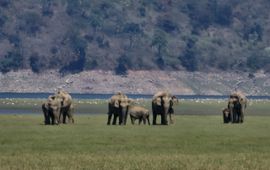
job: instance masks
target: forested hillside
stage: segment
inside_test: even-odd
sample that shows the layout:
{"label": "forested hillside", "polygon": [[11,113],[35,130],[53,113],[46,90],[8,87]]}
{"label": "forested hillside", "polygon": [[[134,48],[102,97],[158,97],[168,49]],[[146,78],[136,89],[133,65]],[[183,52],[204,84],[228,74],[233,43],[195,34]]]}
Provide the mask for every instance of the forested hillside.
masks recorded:
{"label": "forested hillside", "polygon": [[59,69],[60,73],[99,69],[106,70],[113,70],[118,74],[125,74],[126,70],[168,70],[207,71],[226,70],[253,72],[260,69],[270,72],[270,0],[264,0],[15,0],[0,0],[0,70],[5,73],[14,70],[30,68],[37,73],[47,69]]}

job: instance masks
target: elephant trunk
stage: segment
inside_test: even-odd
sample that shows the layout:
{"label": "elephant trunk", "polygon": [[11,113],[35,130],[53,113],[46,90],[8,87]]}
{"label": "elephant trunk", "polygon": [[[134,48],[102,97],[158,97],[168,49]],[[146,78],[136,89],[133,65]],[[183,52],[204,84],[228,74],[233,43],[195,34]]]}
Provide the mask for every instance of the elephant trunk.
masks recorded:
{"label": "elephant trunk", "polygon": [[164,106],[164,115],[163,113],[161,118],[162,120],[161,124],[164,125],[168,125],[168,123],[167,119],[169,107]]}
{"label": "elephant trunk", "polygon": [[122,125],[126,125],[127,117],[128,107],[126,106],[127,107],[122,107],[121,110],[121,112],[119,116],[119,124]]}
{"label": "elephant trunk", "polygon": [[229,106],[229,113],[231,116],[230,115],[231,121],[230,119],[231,123],[234,123],[234,111],[233,106]]}

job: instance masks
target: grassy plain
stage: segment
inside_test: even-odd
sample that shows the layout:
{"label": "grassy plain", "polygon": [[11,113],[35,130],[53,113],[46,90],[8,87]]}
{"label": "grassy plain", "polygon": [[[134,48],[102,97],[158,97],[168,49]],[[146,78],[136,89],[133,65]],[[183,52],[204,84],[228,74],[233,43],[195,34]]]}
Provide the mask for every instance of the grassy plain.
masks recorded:
{"label": "grassy plain", "polygon": [[[82,113],[95,111],[102,114],[77,114],[75,117],[76,123],[72,125],[46,126],[41,122],[43,118],[41,114],[0,114],[0,168],[5,170],[14,169],[127,169],[203,169],[207,170],[212,169],[253,169],[269,169],[270,165],[270,108],[269,101],[252,101],[247,111],[247,115],[244,124],[223,124],[221,117],[221,108],[225,105],[225,101],[213,102],[215,101],[182,101],[176,108],[176,124],[167,126],[132,126],[128,120],[128,126],[109,126],[105,125],[106,119],[106,104],[103,102],[99,103],[96,101],[77,101],[77,112]],[[37,104],[41,101],[26,101],[30,104],[31,103]],[[143,101],[142,105],[149,106],[149,103]],[[7,106],[2,103],[1,107]]]}

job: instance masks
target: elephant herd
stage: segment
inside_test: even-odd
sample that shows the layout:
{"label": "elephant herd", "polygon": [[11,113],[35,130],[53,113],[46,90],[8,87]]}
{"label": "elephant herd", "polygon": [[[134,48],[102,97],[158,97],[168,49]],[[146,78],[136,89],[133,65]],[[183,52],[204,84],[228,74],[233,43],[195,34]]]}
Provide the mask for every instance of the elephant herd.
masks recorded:
{"label": "elephant herd", "polygon": [[[146,125],[146,123],[150,125],[150,119],[149,121],[150,114],[149,110],[141,106],[135,105],[132,99],[128,98],[124,93],[118,92],[109,99],[108,106],[108,114],[107,125],[113,124],[126,125],[128,116],[130,116],[131,123],[134,124],[137,119],[140,125],[142,121]],[[44,116],[44,121],[45,125],[51,124],[56,125],[62,123],[74,123],[74,108],[71,95],[63,90],[60,90],[54,94],[49,96],[47,100],[42,104],[42,109]],[[152,106],[152,125],[156,125],[157,123],[156,119],[159,114],[161,118],[160,124],[163,125],[174,124],[174,111],[173,107],[175,103],[178,103],[178,99],[174,96],[167,92],[158,92],[153,96],[151,104]],[[230,95],[228,102],[227,108],[223,109],[223,119],[224,123],[243,123],[244,119],[244,114],[247,104],[247,98],[243,94],[239,92],[235,92]]]}
{"label": "elephant herd", "polygon": [[[144,125],[146,122],[150,125],[149,115],[150,116],[149,110],[143,107],[134,105],[132,99],[130,99],[124,94],[120,92],[111,97],[111,98],[108,105],[108,116],[107,125],[111,124],[112,115],[113,119],[112,124],[115,125],[117,124],[117,120],[119,117],[119,125],[126,125],[128,114],[130,117],[132,125],[137,118],[139,120],[139,124],[143,121]],[[164,125],[168,125],[169,121],[168,123],[167,117],[169,116],[170,120],[170,123],[173,123],[173,115],[174,111],[173,108],[173,104],[178,101],[176,97],[167,92],[159,92],[154,95],[154,96],[152,100],[152,104],[153,120],[152,124],[154,125],[158,124],[156,122],[157,115],[161,115],[161,124]]]}

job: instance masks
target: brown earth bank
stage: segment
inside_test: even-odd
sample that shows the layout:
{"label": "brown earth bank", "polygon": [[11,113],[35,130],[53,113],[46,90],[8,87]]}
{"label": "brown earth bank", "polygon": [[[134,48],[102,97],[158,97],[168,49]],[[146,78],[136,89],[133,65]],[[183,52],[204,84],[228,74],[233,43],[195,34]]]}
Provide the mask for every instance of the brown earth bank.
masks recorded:
{"label": "brown earth bank", "polygon": [[76,93],[90,93],[105,94],[114,93],[119,91],[131,94],[152,94],[161,90],[166,90],[178,95],[227,95],[236,89],[242,91],[248,95],[270,95],[270,74],[260,72],[252,74],[248,73],[241,73],[219,72],[211,73],[176,71],[128,71],[128,75],[125,76],[115,75],[114,72],[97,70],[95,71],[84,71],[80,73],[62,76],[55,70],[49,70],[38,74],[34,73],[30,70],[15,71],[4,74],[0,73],[0,92],[16,92],[20,93],[29,92],[53,92],[59,88],[63,88],[69,92]]}

